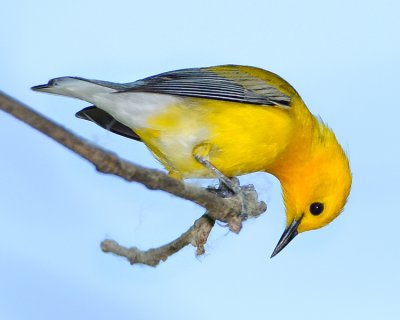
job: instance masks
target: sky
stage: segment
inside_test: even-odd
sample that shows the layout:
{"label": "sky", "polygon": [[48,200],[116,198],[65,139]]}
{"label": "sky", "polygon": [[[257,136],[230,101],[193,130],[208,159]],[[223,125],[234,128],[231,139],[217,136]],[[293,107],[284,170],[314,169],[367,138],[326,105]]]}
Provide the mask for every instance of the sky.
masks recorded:
{"label": "sky", "polygon": [[[242,183],[253,183],[268,206],[267,212],[257,219],[247,221],[238,236],[221,226],[214,227],[203,257],[195,257],[195,248],[188,247],[155,268],[129,265],[125,260],[102,252],[98,244],[107,237],[127,246],[137,246],[144,249],[165,244],[184,232],[204,212],[200,207],[159,191],[151,191],[138,184],[125,182],[116,177],[97,173],[92,165],[42,134],[0,111],[0,319],[186,319],[322,319],[400,319],[400,259],[398,233],[400,219],[398,203],[400,174],[399,120],[400,25],[398,1],[196,1],[17,1],[3,2],[0,24],[0,89],[83,137],[131,161],[148,167],[162,169],[143,145],[116,135],[74,117],[75,112],[86,106],[86,102],[31,92],[30,86],[46,83],[50,78],[69,75],[118,82],[127,82],[170,70],[231,63],[257,66],[279,74],[294,86],[313,113],[321,116],[335,132],[349,156],[353,175],[353,188],[343,214],[326,228],[300,235],[274,259],[269,258],[286,224],[279,182],[267,173],[257,173],[241,177]],[[214,182],[196,180],[189,183],[204,185]]]}

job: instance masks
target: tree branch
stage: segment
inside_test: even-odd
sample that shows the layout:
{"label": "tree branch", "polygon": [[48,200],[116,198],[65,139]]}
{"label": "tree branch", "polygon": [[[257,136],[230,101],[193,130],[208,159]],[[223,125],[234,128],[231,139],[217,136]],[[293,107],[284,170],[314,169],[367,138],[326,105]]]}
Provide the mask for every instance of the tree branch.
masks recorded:
{"label": "tree branch", "polygon": [[[267,210],[264,202],[258,202],[256,190],[249,188],[245,188],[243,193],[226,198],[222,198],[214,192],[194,186],[172,178],[160,171],[146,168],[140,166],[119,158],[114,154],[95,145],[76,135],[20,102],[0,91],[0,109],[10,114],[53,139],[92,163],[99,172],[116,175],[130,182],[135,181],[140,183],[152,190],[162,190],[184,199],[189,200],[201,206],[207,210],[207,215],[213,220],[219,220],[227,223],[232,231],[239,232],[241,228],[241,221],[249,216],[255,217]],[[205,223],[204,217],[196,221],[194,225],[180,237],[172,242],[159,248],[146,251],[139,251],[133,248],[127,249],[120,246],[115,242],[105,241],[102,245],[103,251],[126,256],[131,263],[142,263],[153,265],[154,261],[164,260],[170,255],[178,251],[189,243],[196,243],[198,254],[204,252],[203,244],[199,245],[194,239],[197,233]],[[242,208],[246,208],[245,216],[242,213]]]}
{"label": "tree branch", "polygon": [[190,244],[197,247],[196,255],[202,255],[205,251],[204,246],[214,225],[215,221],[205,214],[200,218],[196,220],[192,227],[191,227],[179,237],[173,241],[160,247],[143,251],[135,247],[127,248],[120,245],[114,240],[104,240],[101,244],[101,249],[105,252],[110,252],[122,257],[124,257],[132,264],[140,263],[152,266],[158,265],[160,261],[166,261],[168,257],[174,254]]}

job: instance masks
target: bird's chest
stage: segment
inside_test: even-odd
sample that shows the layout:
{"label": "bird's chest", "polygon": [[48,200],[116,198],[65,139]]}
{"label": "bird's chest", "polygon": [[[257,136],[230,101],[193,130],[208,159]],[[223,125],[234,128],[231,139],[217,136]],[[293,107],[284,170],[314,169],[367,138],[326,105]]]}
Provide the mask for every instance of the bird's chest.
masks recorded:
{"label": "bird's chest", "polygon": [[172,175],[178,178],[195,177],[203,177],[209,173],[193,158],[193,152],[196,148],[196,146],[210,139],[211,133],[207,122],[202,119],[202,112],[195,108],[190,108],[189,106],[180,104],[174,104],[167,107],[160,112],[147,118],[144,128],[135,129],[147,146]]}
{"label": "bird's chest", "polygon": [[160,113],[147,119],[146,128],[136,131],[153,153],[168,170],[174,175],[181,178],[208,177],[213,177],[210,172],[195,160],[194,155],[199,155],[208,161],[227,176],[234,176],[266,169],[277,157],[285,147],[288,129],[286,123],[282,124],[280,116],[266,108],[251,108],[221,103],[209,105],[203,102],[202,104],[183,105],[179,104],[171,106]]}

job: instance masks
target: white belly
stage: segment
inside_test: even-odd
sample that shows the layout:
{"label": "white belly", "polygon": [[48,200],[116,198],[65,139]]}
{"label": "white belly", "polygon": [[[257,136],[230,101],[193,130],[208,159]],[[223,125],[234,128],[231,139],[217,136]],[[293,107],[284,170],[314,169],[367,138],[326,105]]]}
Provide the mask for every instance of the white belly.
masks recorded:
{"label": "white belly", "polygon": [[148,119],[164,112],[169,106],[179,104],[182,100],[181,98],[163,94],[149,93],[143,93],[139,92],[135,93],[106,93],[96,94],[93,98],[91,102],[111,115],[120,122],[131,128],[148,128]]}

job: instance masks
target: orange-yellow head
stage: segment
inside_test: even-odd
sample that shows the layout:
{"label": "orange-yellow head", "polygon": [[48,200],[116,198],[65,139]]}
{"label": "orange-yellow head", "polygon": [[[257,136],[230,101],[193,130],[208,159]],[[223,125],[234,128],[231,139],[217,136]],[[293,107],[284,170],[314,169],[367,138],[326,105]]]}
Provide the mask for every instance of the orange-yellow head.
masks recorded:
{"label": "orange-yellow head", "polygon": [[299,233],[324,227],[340,214],[347,200],[350,191],[352,179],[348,158],[333,133],[327,126],[310,114],[311,119],[306,126],[312,130],[302,128],[301,132],[296,138],[282,165],[276,170],[276,176],[281,182],[287,217],[286,228],[271,257],[278,253]]}

